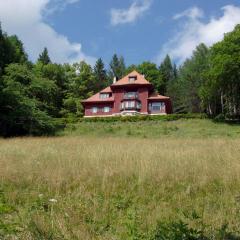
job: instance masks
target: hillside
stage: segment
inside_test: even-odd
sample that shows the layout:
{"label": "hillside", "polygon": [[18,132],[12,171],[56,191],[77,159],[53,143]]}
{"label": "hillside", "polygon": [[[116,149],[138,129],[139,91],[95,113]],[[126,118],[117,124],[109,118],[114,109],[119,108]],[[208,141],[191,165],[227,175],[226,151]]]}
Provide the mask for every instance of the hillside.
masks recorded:
{"label": "hillside", "polygon": [[[105,137],[125,137],[148,138],[208,138],[231,137],[236,138],[240,137],[240,125],[236,124],[218,123],[208,119],[181,119],[174,121],[169,121],[164,120],[165,118],[159,117],[160,120],[144,121],[132,121],[131,118],[124,121],[98,121],[86,120],[76,124],[68,124],[65,130],[59,133],[60,136],[68,135],[73,136],[82,136]],[[170,119],[171,116],[165,119]]]}
{"label": "hillside", "polygon": [[240,126],[214,123],[208,120],[182,120],[167,122],[117,122],[113,123],[95,122],[85,122],[69,126],[66,131],[61,133],[62,137],[46,138],[16,138],[0,141],[0,239],[70,239],[144,239],[148,240],[171,239],[238,239],[240,226],[239,211],[240,167],[239,163],[240,155]]}

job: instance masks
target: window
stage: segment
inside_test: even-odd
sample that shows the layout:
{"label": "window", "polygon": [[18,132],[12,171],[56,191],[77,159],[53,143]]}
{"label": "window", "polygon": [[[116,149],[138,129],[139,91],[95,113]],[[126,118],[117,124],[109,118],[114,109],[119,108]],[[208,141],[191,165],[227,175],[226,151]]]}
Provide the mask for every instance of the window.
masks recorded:
{"label": "window", "polygon": [[137,109],[141,109],[142,106],[140,102],[137,102]]}
{"label": "window", "polygon": [[109,94],[107,93],[100,93],[100,99],[104,99],[109,98]]}
{"label": "window", "polygon": [[165,103],[159,102],[154,102],[156,103],[152,103],[150,106],[150,110],[154,112],[157,112],[165,110]]}
{"label": "window", "polygon": [[98,107],[93,107],[92,109],[92,113],[97,113],[98,111]]}
{"label": "window", "polygon": [[126,102],[125,103],[125,107],[128,108],[134,108],[135,106],[135,101],[128,101]]}
{"label": "window", "polygon": [[103,110],[104,113],[109,113],[110,111],[110,107],[106,106],[108,107],[104,107]]}
{"label": "window", "polygon": [[136,98],[137,96],[137,92],[128,92],[127,93],[126,92],[124,96],[126,97],[124,98]]}
{"label": "window", "polygon": [[137,80],[137,76],[130,76],[129,79],[129,83],[132,83],[136,81]]}

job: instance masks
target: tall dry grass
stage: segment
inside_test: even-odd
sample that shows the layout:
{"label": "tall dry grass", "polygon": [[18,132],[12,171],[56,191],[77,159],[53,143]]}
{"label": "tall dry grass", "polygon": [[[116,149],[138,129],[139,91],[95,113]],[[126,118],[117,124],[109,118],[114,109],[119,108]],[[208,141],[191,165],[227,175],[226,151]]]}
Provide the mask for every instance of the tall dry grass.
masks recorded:
{"label": "tall dry grass", "polygon": [[240,189],[240,139],[150,139],[120,138],[62,137],[60,138],[21,138],[5,140],[0,140],[0,168],[1,190],[4,196],[4,204],[11,206],[11,210],[4,214],[4,224],[9,227],[13,222],[17,227],[14,233],[21,239],[37,239],[41,237],[48,239],[130,239],[134,231],[143,235],[152,231],[157,221],[183,219],[193,226],[198,225],[208,233],[226,224],[230,225],[229,229],[233,231],[240,229],[240,205],[239,201]]}

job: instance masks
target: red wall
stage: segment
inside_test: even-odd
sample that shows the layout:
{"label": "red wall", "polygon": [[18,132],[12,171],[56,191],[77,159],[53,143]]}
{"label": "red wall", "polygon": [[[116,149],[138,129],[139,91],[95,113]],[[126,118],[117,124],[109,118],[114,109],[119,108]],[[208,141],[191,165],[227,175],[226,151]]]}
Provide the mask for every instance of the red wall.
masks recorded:
{"label": "red wall", "polygon": [[142,104],[142,107],[141,112],[143,113],[147,113],[148,111],[148,100],[147,102],[148,94],[148,89],[146,88],[140,88],[138,89],[116,89],[113,94],[115,100],[113,113],[120,113],[120,109],[122,98],[123,100],[124,94],[125,92],[138,91],[139,95],[139,98]]}
{"label": "red wall", "polygon": [[[141,113],[150,113],[148,110],[148,95],[149,97],[148,89],[143,87],[138,89],[125,89],[127,90],[121,89],[114,89],[113,98],[114,96],[114,103],[85,103],[85,116],[96,116],[109,115],[116,114],[121,112],[120,110],[121,102],[124,96],[124,93],[129,91],[138,91],[139,95],[139,98],[142,104]],[[162,100],[162,102],[165,102],[166,108],[166,113],[171,115],[172,111],[172,107],[170,98],[165,100]],[[103,112],[103,110],[99,111],[96,114],[92,113],[92,107],[97,107],[102,109],[106,106],[107,106],[111,108],[110,112],[108,113]],[[154,102],[154,100],[150,100],[150,102]]]}
{"label": "red wall", "polygon": [[121,100],[123,99],[124,95],[124,90],[122,89],[118,89],[114,90],[113,97],[114,95],[114,104],[113,113],[120,113]]}
{"label": "red wall", "polygon": [[[171,114],[172,112],[172,107],[171,100],[170,99],[166,99],[164,100],[159,100],[161,101],[157,100],[159,101],[155,100],[150,100],[149,103],[154,102],[164,102],[165,104],[165,112],[159,112],[162,113]],[[151,114],[151,113],[149,110],[148,112]]]}
{"label": "red wall", "polygon": [[139,98],[142,104],[141,113],[147,113],[148,111],[148,89],[146,88],[140,88],[138,92],[139,92]]}
{"label": "red wall", "polygon": [[[87,103],[85,106],[85,116],[93,116],[112,115],[113,113],[113,103]],[[92,113],[92,107],[96,107],[101,108],[101,112],[99,109],[97,113]],[[103,112],[103,107],[111,107],[110,112],[107,113]]]}

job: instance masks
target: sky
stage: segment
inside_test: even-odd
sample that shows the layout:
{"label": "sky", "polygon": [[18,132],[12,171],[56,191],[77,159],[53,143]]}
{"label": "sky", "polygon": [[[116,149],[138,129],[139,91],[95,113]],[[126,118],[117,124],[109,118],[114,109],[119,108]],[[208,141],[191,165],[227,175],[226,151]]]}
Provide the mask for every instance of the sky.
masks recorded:
{"label": "sky", "polygon": [[240,0],[116,0],[0,0],[0,21],[2,25],[2,29],[11,35],[16,34],[24,44],[25,49],[32,61],[36,61],[43,48],[47,47],[52,61],[58,63],[72,63],[84,60],[93,66],[97,58],[101,57],[107,65],[111,59],[112,55],[116,53],[123,56],[127,65],[140,63],[144,61],[152,61],[159,65],[167,53],[176,64],[180,64],[190,57],[196,46],[202,42],[209,46],[223,39],[224,34],[233,30],[236,24],[240,23]]}

